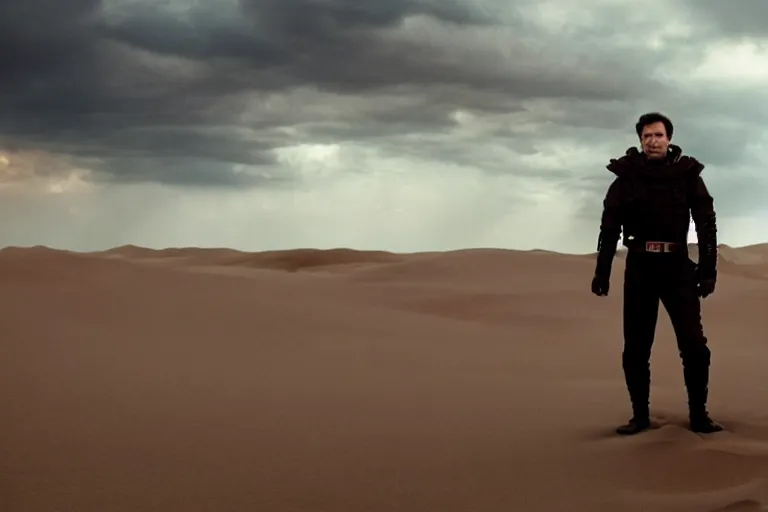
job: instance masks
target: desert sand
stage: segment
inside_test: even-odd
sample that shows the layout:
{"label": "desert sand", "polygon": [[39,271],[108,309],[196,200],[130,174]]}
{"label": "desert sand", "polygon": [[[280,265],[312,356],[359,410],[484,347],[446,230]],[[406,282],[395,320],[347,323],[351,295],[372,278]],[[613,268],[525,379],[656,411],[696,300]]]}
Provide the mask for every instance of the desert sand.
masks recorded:
{"label": "desert sand", "polygon": [[768,246],[741,248],[722,247],[718,290],[703,302],[705,328],[713,353],[710,410],[727,431],[705,437],[688,431],[682,371],[669,321],[662,307],[653,358],[652,410],[662,427],[628,439],[614,434],[614,427],[628,419],[630,410],[621,370],[621,255],[616,259],[610,297],[599,299],[588,292],[595,256],[483,249],[438,253],[399,254],[345,250],[251,253],[214,249],[150,249],[123,247],[100,253],[71,253],[41,247],[0,250],[0,510],[5,512],[304,511],[310,512],[501,511],[768,511],[768,314]]}

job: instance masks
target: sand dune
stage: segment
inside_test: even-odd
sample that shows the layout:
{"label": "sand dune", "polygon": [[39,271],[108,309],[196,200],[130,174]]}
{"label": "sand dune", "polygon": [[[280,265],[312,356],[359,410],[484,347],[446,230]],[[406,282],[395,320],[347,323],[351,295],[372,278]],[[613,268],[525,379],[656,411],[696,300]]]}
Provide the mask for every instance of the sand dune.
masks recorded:
{"label": "sand dune", "polygon": [[171,249],[159,251],[130,246],[97,253],[70,253],[41,247],[0,250],[0,305],[3,311],[0,350],[0,510],[5,512],[72,511],[367,511],[768,511],[768,389],[763,385],[768,358],[764,335],[768,326],[768,246],[722,247],[719,291],[704,302],[705,326],[714,353],[710,408],[728,431],[705,438],[687,431],[682,372],[668,318],[661,314],[653,364],[652,410],[663,427],[633,438],[617,438],[612,428],[629,417],[629,408],[620,367],[622,258],[617,258],[611,295],[603,300],[588,294],[595,256],[479,249],[441,253],[400,254],[342,249],[248,253],[224,249]]}

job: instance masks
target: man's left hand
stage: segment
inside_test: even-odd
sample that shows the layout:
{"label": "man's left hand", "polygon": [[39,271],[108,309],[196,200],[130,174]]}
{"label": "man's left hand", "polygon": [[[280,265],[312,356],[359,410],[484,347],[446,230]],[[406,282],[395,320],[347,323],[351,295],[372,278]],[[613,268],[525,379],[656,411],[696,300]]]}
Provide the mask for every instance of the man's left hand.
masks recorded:
{"label": "man's left hand", "polygon": [[610,277],[604,274],[595,274],[592,280],[591,287],[592,293],[598,296],[607,296],[609,292],[610,286]]}
{"label": "man's left hand", "polygon": [[701,279],[698,284],[698,294],[701,298],[705,298],[713,293],[714,293],[716,285],[716,279],[712,278],[707,278],[705,279]]}

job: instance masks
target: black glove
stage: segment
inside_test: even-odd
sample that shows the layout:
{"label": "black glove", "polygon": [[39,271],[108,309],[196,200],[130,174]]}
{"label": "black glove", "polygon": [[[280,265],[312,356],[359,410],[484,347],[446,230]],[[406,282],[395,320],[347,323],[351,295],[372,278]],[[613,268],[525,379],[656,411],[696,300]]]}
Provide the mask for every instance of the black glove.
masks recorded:
{"label": "black glove", "polygon": [[592,293],[598,296],[607,296],[609,292],[610,284],[610,276],[602,274],[597,274],[592,278],[591,289]]}
{"label": "black glove", "polygon": [[615,255],[619,232],[614,230],[605,230],[601,229],[598,239],[597,249],[598,251],[594,277],[592,278],[591,289],[592,293],[598,296],[607,296],[610,288],[610,278],[612,266],[612,262]]}
{"label": "black glove", "polygon": [[709,212],[700,223],[698,235],[699,255],[699,259],[696,269],[697,292],[700,297],[704,298],[712,294],[715,290],[717,274],[717,263],[718,259],[716,217],[714,212]]}
{"label": "black glove", "polygon": [[716,287],[717,271],[712,269],[713,265],[704,262],[703,266],[702,263],[697,264],[694,269],[697,292],[699,297],[704,298],[714,293]]}
{"label": "black glove", "polygon": [[701,298],[705,298],[711,294],[714,293],[716,285],[716,280],[711,278],[705,279],[700,281],[698,285],[698,294]]}
{"label": "black glove", "polygon": [[707,278],[699,279],[697,285],[697,290],[699,297],[704,298],[714,293],[716,285],[716,278],[712,277]]}

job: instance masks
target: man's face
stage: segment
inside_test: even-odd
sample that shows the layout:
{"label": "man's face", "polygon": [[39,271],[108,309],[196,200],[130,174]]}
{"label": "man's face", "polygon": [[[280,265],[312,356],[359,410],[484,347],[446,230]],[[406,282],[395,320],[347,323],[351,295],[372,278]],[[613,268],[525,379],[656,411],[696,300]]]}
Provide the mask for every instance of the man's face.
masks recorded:
{"label": "man's face", "polygon": [[667,135],[664,123],[660,122],[656,122],[645,126],[642,131],[641,136],[642,151],[651,159],[660,159],[665,157],[667,152],[670,141]]}

